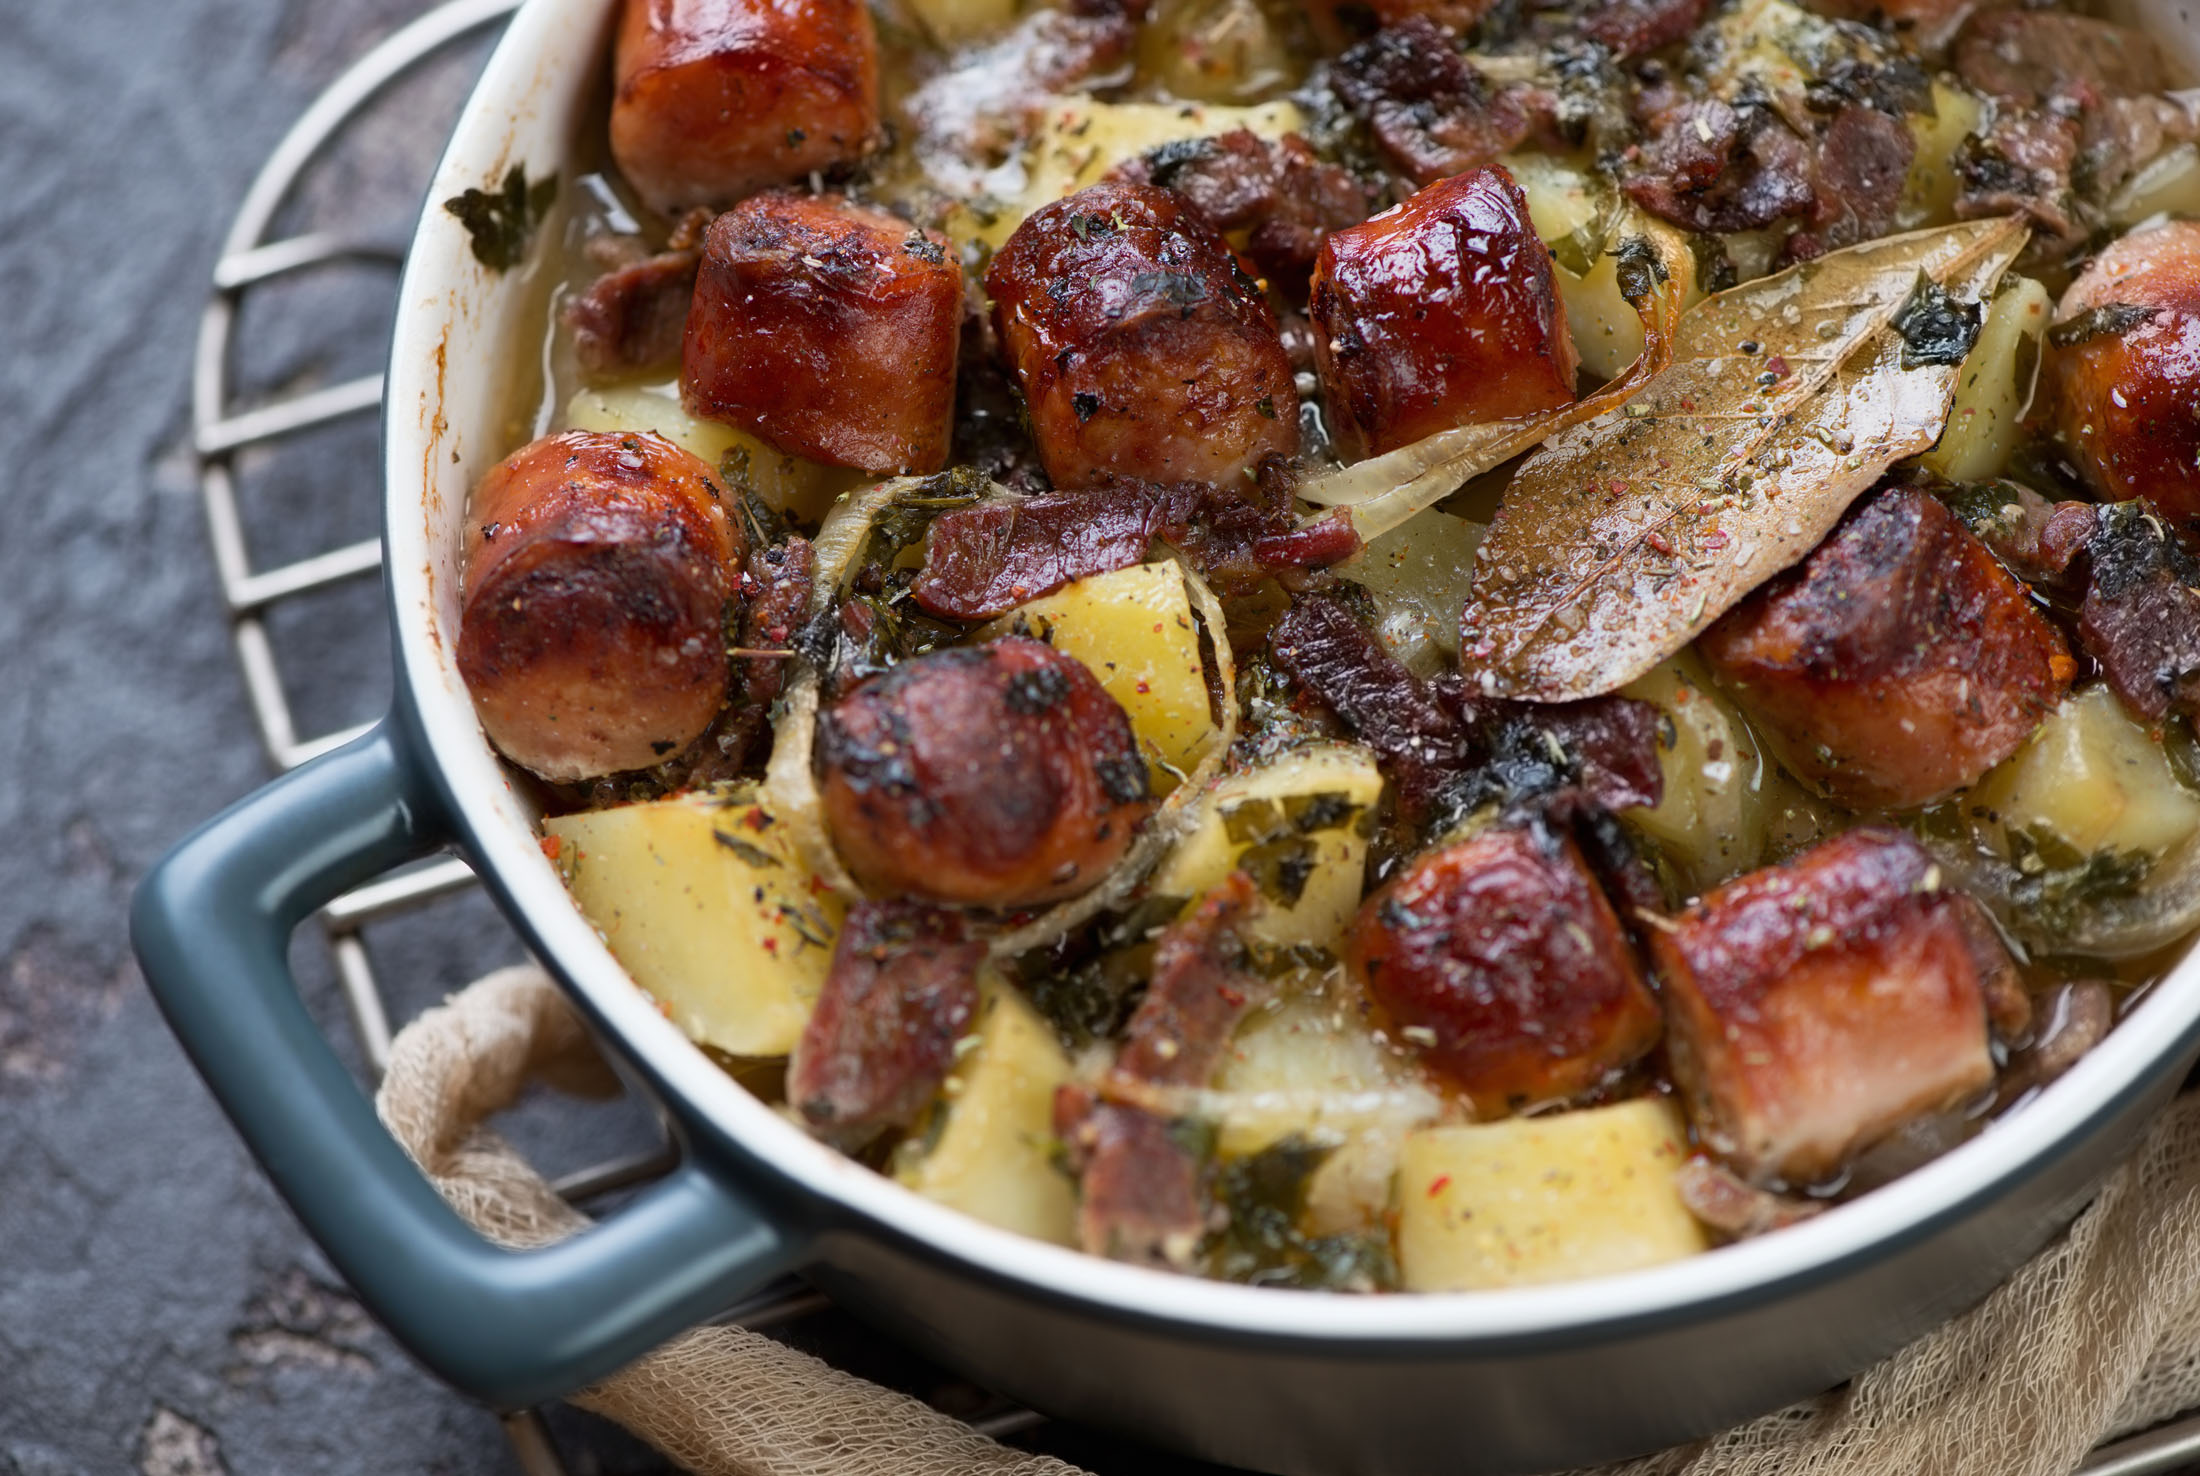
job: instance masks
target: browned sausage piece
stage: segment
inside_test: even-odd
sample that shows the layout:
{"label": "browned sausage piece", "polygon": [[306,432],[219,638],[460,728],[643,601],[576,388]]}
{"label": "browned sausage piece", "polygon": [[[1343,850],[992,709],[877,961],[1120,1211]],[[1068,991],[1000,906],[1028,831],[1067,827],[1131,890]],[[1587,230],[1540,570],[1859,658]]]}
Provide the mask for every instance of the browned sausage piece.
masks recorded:
{"label": "browned sausage piece", "polygon": [[1429,1065],[1463,1088],[1483,1115],[1493,1116],[1575,1096],[1594,1088],[1651,1050],[1661,1030],[1660,1012],[1618,918],[1590,875],[1573,841],[1553,830],[1495,829],[1423,856],[1364,903],[1347,942],[1347,965],[1401,1038],[1418,1046]]}
{"label": "browned sausage piece", "polygon": [[570,432],[532,442],[489,471],[478,490],[466,540],[458,662],[489,738],[512,760],[554,781],[568,781],[657,765],[701,736],[727,697],[725,631],[744,550],[743,536],[724,510],[712,470],[690,453],[651,434]]}
{"label": "browned sausage piece", "polygon": [[1242,927],[1261,904],[1251,877],[1239,870],[1209,892],[1188,916],[1166,927],[1155,944],[1149,988],[1129,1022],[1114,1074],[1140,1083],[1202,1087],[1216,1071],[1241,1020],[1273,992],[1272,984],[1250,968]]}
{"label": "browned sausage piece", "polygon": [[1704,633],[1698,648],[1794,774],[1836,800],[1857,807],[1918,807],[1965,786],[2014,752],[2064,694],[2076,669],[2063,640],[1993,554],[1937,499],[1911,488],[1894,488],[1867,501],[1798,567],[1759,590]]}
{"label": "browned sausage piece", "polygon": [[936,1095],[953,1064],[955,1045],[975,1017],[980,998],[975,975],[986,954],[984,941],[968,938],[960,914],[906,903],[863,901],[849,909],[819,999],[788,1064],[787,1097],[818,1135],[853,1150],[886,1128],[908,1125]]}
{"label": "browned sausage piece", "polygon": [[1012,908],[1059,900],[1092,887],[1123,853],[1153,804],[1128,717],[1081,663],[1036,640],[1012,636],[985,646],[936,650],[861,684],[821,715],[815,756],[825,813],[837,850],[857,880],[874,892],[937,902]]}
{"label": "browned sausage piece", "polygon": [[614,159],[648,205],[669,216],[691,206],[724,206],[760,188],[787,183],[864,156],[880,136],[876,29],[864,0],[625,0],[617,37],[609,134]]}
{"label": "browned sausage piece", "polygon": [[2172,222],[2126,236],[2101,252],[2065,293],[2049,337],[2048,377],[2058,434],[2082,473],[2106,502],[2147,497],[2167,515],[2188,526],[2200,524],[2200,388],[2200,222]]}
{"label": "browned sausage piece", "polygon": [[755,197],[716,218],[709,227],[683,345],[682,396],[690,412],[750,430],[791,454],[874,472],[925,473],[944,467],[949,451],[964,297],[961,273],[946,240],[886,214],[839,199],[773,194]]}
{"label": "browned sausage piece", "polygon": [[1327,238],[1317,261],[1309,299],[1318,369],[1336,434],[1363,454],[1376,454],[1455,426],[1523,415],[1572,401],[1576,358],[1549,251],[1534,233],[1523,194],[1507,172],[1493,166],[1432,184],[1398,206]]}
{"label": "browned sausage piece", "polygon": [[1084,488],[1111,474],[1150,481],[1230,484],[1268,455],[1292,456],[1299,442],[1294,380],[1273,313],[1225,241],[1181,196],[1149,185],[1108,181],[1041,208],[1018,227],[988,267],[985,282],[1003,352],[1022,389],[1043,465],[1058,489]]}
{"label": "browned sausage piece", "polygon": [[1916,841],[1896,831],[1864,827],[1823,843],[1783,866],[1759,870],[1716,889],[1649,937],[1666,1004],[1672,1070],[1701,1141],[1751,1183],[1805,1185],[1828,1178],[1851,1156],[1914,1116],[1957,1106],[1993,1083],[1988,1014],[1974,943],[1958,906],[1969,899],[1940,889],[1938,866]]}
{"label": "browned sausage piece", "polygon": [[1533,127],[1529,114],[1511,93],[1498,89],[1460,55],[1451,36],[1431,17],[1408,15],[1348,49],[1333,65],[1331,76],[1337,95],[1366,125],[1371,135],[1397,168],[1417,184],[1428,185],[1487,165],[1526,138]]}

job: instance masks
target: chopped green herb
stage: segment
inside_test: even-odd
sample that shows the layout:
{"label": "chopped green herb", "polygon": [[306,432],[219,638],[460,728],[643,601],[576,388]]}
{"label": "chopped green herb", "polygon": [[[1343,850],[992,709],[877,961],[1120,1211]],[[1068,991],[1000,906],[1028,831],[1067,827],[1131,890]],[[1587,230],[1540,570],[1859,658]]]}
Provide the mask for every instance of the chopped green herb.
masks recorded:
{"label": "chopped green herb", "polygon": [[748,865],[758,868],[776,867],[782,864],[779,859],[750,842],[739,837],[714,828],[712,834],[716,843],[731,852]]}
{"label": "chopped green herb", "polygon": [[559,182],[554,172],[530,186],[523,165],[515,165],[508,171],[500,191],[492,192],[470,189],[444,202],[444,209],[460,221],[470,235],[472,253],[483,266],[501,273],[521,263],[529,241],[555,201]]}
{"label": "chopped green herb", "polygon": [[1204,1246],[1208,1275],[1247,1284],[1315,1290],[1366,1291],[1396,1287],[1397,1273],[1389,1247],[1382,1238],[1371,1235],[1308,1236],[1301,1227],[1309,1180],[1333,1150],[1293,1134],[1258,1152],[1221,1165],[1213,1177],[1213,1194],[1227,1221]]}

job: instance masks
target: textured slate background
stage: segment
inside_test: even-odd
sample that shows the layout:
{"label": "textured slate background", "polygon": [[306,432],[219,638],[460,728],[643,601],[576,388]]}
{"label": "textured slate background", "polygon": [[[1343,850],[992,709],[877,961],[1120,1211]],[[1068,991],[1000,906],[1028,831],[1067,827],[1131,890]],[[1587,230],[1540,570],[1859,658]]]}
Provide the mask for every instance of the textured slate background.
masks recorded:
{"label": "textured slate background", "polygon": [[[188,380],[193,342],[219,240],[260,161],[322,86],[427,0],[0,0],[0,527],[0,966],[0,1475],[517,1471],[494,1419],[421,1374],[358,1310],[267,1187],[166,1032],[129,956],[122,921],[131,884],[170,842],[268,777],[233,664],[203,529],[189,435]],[[430,165],[483,52],[458,51],[390,95],[364,131],[309,178],[289,221],[406,234]],[[250,298],[235,370],[250,397],[295,392],[380,368],[393,275],[373,267],[325,273]],[[237,469],[259,568],[374,534],[378,526],[374,427],[364,418],[239,458]],[[366,581],[283,609],[272,623],[305,734],[375,717],[388,694],[378,588]],[[507,931],[478,897],[376,927],[368,942],[402,1017],[518,953]],[[514,1132],[553,1171],[643,1138],[638,1112],[543,1104],[521,1111]],[[831,1313],[788,1336],[923,1394],[958,1396],[950,1382]],[[603,1423],[559,1412],[553,1424],[574,1473],[660,1471],[663,1464]],[[346,1033],[325,948],[309,928],[294,953],[311,1005],[341,1043]],[[1137,1470],[1186,1469],[1055,1426],[1034,1441],[1073,1459]]]}

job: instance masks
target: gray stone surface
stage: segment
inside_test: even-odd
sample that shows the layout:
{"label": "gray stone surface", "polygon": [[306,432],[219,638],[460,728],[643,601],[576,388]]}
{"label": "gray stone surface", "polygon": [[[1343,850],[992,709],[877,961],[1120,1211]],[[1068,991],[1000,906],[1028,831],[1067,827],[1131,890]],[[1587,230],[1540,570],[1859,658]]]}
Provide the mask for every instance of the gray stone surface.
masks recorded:
{"label": "gray stone surface", "polygon": [[[220,237],[266,152],[324,84],[425,0],[0,0],[0,480],[0,1166],[0,1476],[138,1471],[153,1475],[517,1471],[494,1420],[418,1371],[360,1312],[276,1200],[166,1032],[130,961],[122,922],[130,885],[171,841],[267,777],[224,630],[189,447],[188,379],[194,339]],[[463,50],[405,85],[306,182],[288,220],[404,234],[443,133],[481,54]],[[251,298],[234,367],[247,399],[307,389],[380,368],[392,281],[384,268],[328,273]],[[240,491],[261,567],[374,534],[377,523],[374,429],[362,419],[239,458]],[[282,610],[272,624],[303,732],[327,731],[377,715],[389,691],[378,591],[371,580]],[[402,1016],[518,954],[508,932],[478,896],[373,929],[368,943]],[[633,1106],[582,1113],[545,1102],[519,1112],[513,1131],[550,1168],[574,1166],[645,1133]],[[918,1391],[958,1397],[945,1378],[830,1313],[796,1327],[792,1339]],[[663,1464],[604,1424],[561,1412],[553,1424],[573,1473],[660,1471]],[[348,1040],[324,945],[308,931],[294,952],[310,1005],[341,1045]],[[1036,1440],[1086,1461],[1161,1469],[1078,1432],[1051,1428]]]}

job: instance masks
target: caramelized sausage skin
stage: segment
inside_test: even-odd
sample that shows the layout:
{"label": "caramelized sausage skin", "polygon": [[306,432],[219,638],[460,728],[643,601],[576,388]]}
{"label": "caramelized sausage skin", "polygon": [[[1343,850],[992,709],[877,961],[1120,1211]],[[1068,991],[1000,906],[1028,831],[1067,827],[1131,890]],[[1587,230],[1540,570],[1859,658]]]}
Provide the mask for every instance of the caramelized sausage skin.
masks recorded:
{"label": "caramelized sausage skin", "polygon": [[492,469],[479,486],[466,536],[458,662],[488,736],[510,759],[556,782],[654,766],[700,737],[726,699],[728,677],[724,634],[745,545],[738,527],[726,514],[711,469],[686,451],[651,434],[571,432],[535,440]]}
{"label": "caramelized sausage skin", "polygon": [[682,396],[691,413],[741,427],[798,456],[880,473],[924,473],[944,467],[949,451],[964,300],[962,275],[945,238],[846,200],[771,194],[750,198],[714,220],[708,229],[683,344]]}
{"label": "caramelized sausage skin", "polygon": [[875,893],[943,903],[1013,908],[1057,900],[1089,889],[1121,857],[1153,803],[1128,717],[1081,663],[1034,639],[1010,636],[984,646],[936,650],[862,683],[821,715],[815,756],[824,810],[838,852],[858,881]]}
{"label": "caramelized sausage skin", "polygon": [[2129,235],[2106,248],[2065,292],[2051,333],[2048,369],[2056,429],[2076,465],[2105,502],[2147,497],[2169,517],[2188,526],[2200,525],[2200,420],[2192,409],[2200,400],[2200,222],[2172,222]]}
{"label": "caramelized sausage skin", "polygon": [[1505,169],[1491,166],[1437,181],[1391,209],[1327,237],[1317,260],[1309,298],[1317,367],[1335,433],[1361,454],[1374,455],[1454,426],[1529,414],[1573,401],[1577,360],[1549,251],[1532,228],[1524,195]]}
{"label": "caramelized sausage skin", "polygon": [[1939,869],[1916,841],[1900,832],[1871,827],[1847,832],[1780,866],[1754,872],[1716,889],[1648,938],[1664,991],[1672,1071],[1703,1143],[1751,1183],[1805,1185],[1831,1176],[1852,1155],[1916,1115],[1958,1105],[1992,1083],[1988,1002],[1977,945],[1964,912],[1970,899],[1939,888]]}
{"label": "caramelized sausage skin", "polygon": [[1582,1095],[1646,1054],[1658,1042],[1660,1011],[1618,918],[1569,837],[1541,828],[1491,830],[1421,857],[1363,904],[1347,941],[1347,965],[1396,1034],[1419,1046],[1428,1063],[1464,1090],[1482,1115],[1491,1116]]}
{"label": "caramelized sausage skin", "polygon": [[1291,457],[1299,444],[1294,377],[1273,313],[1225,240],[1178,194],[1141,183],[1105,182],[1041,208],[1018,227],[988,267],[985,279],[1004,356],[1021,386],[1044,468],[1059,489],[1085,488],[1111,475],[1157,482],[1205,482],[1226,486],[1269,455]]}
{"label": "caramelized sausage skin", "polygon": [[2016,750],[2067,690],[2076,668],[2063,639],[1992,553],[1938,499],[1912,488],[1894,488],[1858,508],[1803,564],[1759,590],[1706,631],[1697,648],[1794,774],[1828,796],[1858,808],[1924,805],[1970,783]]}
{"label": "caramelized sausage skin", "polygon": [[860,158],[874,146],[880,131],[877,41],[871,13],[861,0],[625,0],[616,40],[609,137],[615,161],[649,206],[669,216],[692,206],[724,206],[759,188],[786,183]]}

